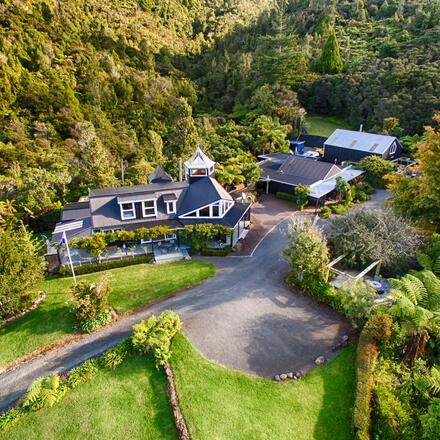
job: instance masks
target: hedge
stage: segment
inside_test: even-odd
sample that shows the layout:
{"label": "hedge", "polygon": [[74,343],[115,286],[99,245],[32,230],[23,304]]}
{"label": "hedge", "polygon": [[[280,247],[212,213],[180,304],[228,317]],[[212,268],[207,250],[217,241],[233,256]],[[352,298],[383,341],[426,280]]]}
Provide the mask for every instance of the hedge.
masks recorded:
{"label": "hedge", "polygon": [[225,256],[229,254],[232,250],[232,246],[228,245],[221,249],[204,248],[201,250],[201,254],[205,256]]}
{"label": "hedge", "polygon": [[[108,261],[100,263],[92,263],[81,266],[74,267],[75,273],[77,275],[87,274],[106,270],[134,265],[151,263],[154,258],[152,254],[130,258],[129,257],[119,260]],[[71,276],[71,271],[70,266],[61,266],[59,269],[59,276],[64,277]]]}
{"label": "hedge", "polygon": [[370,440],[372,390],[374,383],[374,373],[377,356],[377,347],[375,339],[371,335],[367,324],[360,334],[357,351],[356,364],[356,376],[357,380],[354,410],[353,417],[353,423],[355,431],[355,440]]}
{"label": "hedge", "polygon": [[280,199],[289,201],[293,203],[296,203],[296,199],[295,195],[289,193],[281,192],[276,192],[276,197]]}

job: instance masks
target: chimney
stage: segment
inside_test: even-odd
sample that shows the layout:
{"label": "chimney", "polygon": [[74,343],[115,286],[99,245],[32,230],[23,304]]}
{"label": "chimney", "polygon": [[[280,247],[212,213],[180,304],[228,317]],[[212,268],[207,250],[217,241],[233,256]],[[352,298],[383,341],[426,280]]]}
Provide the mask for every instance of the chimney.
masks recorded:
{"label": "chimney", "polygon": [[183,158],[179,157],[179,182],[182,182],[182,159]]}
{"label": "chimney", "polygon": [[359,130],[361,133],[363,130],[363,124],[361,124]]}

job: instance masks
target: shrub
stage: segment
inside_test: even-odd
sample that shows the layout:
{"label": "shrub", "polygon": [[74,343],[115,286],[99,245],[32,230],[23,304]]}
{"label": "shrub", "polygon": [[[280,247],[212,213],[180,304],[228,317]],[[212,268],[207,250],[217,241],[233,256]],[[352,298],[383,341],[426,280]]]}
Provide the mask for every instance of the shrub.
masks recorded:
{"label": "shrub", "polygon": [[181,330],[182,324],[178,315],[171,311],[164,311],[158,318],[154,315],[138,324],[133,326],[133,332],[132,343],[134,348],[143,353],[147,352],[151,349],[155,357],[157,366],[162,366],[167,363],[171,355],[171,341],[175,334]]}
{"label": "shrub", "polygon": [[287,193],[283,192],[277,192],[276,195],[276,197],[280,199],[289,201],[293,203],[296,203],[296,198],[294,194]]}
{"label": "shrub", "polygon": [[79,385],[84,383],[88,381],[92,378],[97,374],[99,369],[98,366],[98,362],[95,358],[91,360],[88,360],[79,366],[71,370],[66,379],[66,383],[69,388],[72,389],[76,388]]}
{"label": "shrub", "polygon": [[205,256],[224,256],[228,255],[231,251],[232,250],[231,246],[228,245],[221,249],[202,248],[204,249],[201,250],[201,254]]}
{"label": "shrub", "polygon": [[365,327],[365,328],[369,335],[377,341],[385,342],[391,337],[393,330],[393,321],[391,317],[387,314],[375,314],[369,319]]}
{"label": "shrub", "polygon": [[379,259],[382,263],[382,269],[387,273],[401,273],[413,263],[415,255],[422,243],[422,239],[418,233],[405,219],[398,217],[390,211],[386,211],[359,209],[355,209],[343,216],[332,219],[328,239],[336,255],[347,254],[343,261],[352,267],[364,267]]}
{"label": "shrub", "polygon": [[[113,269],[133,265],[150,263],[154,259],[154,255],[148,255],[131,258],[125,258],[121,260],[107,261],[100,263],[92,263],[81,266],[75,267],[75,274],[79,275],[91,273]],[[71,276],[71,271],[70,267],[66,266],[61,266],[59,269],[59,274],[62,276]]]}
{"label": "shrub", "polygon": [[357,281],[345,283],[339,290],[342,300],[342,308],[345,315],[357,323],[361,323],[368,318],[376,296],[376,291],[363,281],[359,280]]}
{"label": "shrub", "polygon": [[45,265],[42,257],[38,255],[39,248],[36,241],[32,239],[30,233],[23,227],[16,231],[0,228],[0,320],[14,315],[22,311],[27,306],[26,296],[26,292],[34,287],[43,277]]}
{"label": "shrub", "polygon": [[0,415],[0,432],[4,432],[7,431],[13,427],[23,415],[24,414],[22,409],[20,408],[13,408]]}
{"label": "shrub", "polygon": [[364,177],[365,181],[375,188],[385,188],[386,183],[384,179],[384,176],[392,172],[395,167],[393,163],[389,161],[385,160],[378,156],[365,156],[359,163],[359,167],[364,170]]}
{"label": "shrub", "polygon": [[294,192],[295,203],[300,210],[304,210],[305,205],[306,207],[309,201],[310,187],[304,184],[300,184],[295,187]]}
{"label": "shrub", "polygon": [[440,398],[435,398],[429,403],[428,410],[426,414],[420,416],[420,420],[422,428],[422,438],[425,440],[436,440],[440,438]]}
{"label": "shrub", "polygon": [[375,193],[375,191],[374,187],[364,180],[363,180],[356,184],[356,190],[362,192],[363,192],[367,195],[371,195]]}
{"label": "shrub", "polygon": [[320,217],[324,219],[328,219],[329,218],[332,211],[331,210],[329,206],[325,206],[320,210],[320,214],[319,212]]}
{"label": "shrub", "polygon": [[320,229],[310,223],[301,219],[293,218],[290,223],[287,234],[286,234],[289,241],[288,245],[283,249],[283,255],[290,265],[293,275],[300,281],[303,279],[313,279],[317,281],[326,281],[328,274],[329,253],[326,240]]}
{"label": "shrub", "polygon": [[44,407],[48,407],[52,406],[62,398],[67,391],[67,387],[63,384],[59,375],[55,374],[45,378],[40,378],[34,381],[29,387],[25,395],[21,401],[21,406],[28,410],[35,411]]}
{"label": "shrub", "polygon": [[354,202],[358,203],[362,203],[368,200],[368,195],[363,191],[356,188],[354,195]]}
{"label": "shrub", "polygon": [[350,204],[342,203],[343,202],[331,205],[330,204],[330,208],[333,213],[339,215],[341,215],[347,212],[352,206]]}
{"label": "shrub", "polygon": [[114,369],[124,361],[131,352],[132,348],[131,341],[130,339],[126,339],[115,347],[105,352],[99,359],[100,366],[104,368],[110,368]]}
{"label": "shrub", "polygon": [[111,315],[109,311],[108,301],[108,297],[110,293],[110,289],[108,283],[109,274],[105,274],[98,283],[91,283],[81,282],[71,288],[71,295],[75,317],[78,327],[87,332],[92,331],[111,320]]}
{"label": "shrub", "polygon": [[371,403],[372,391],[374,380],[373,376],[377,357],[377,348],[374,339],[369,335],[367,331],[363,330],[360,335],[358,344],[356,362],[356,380],[357,378],[353,419],[353,423],[355,430],[355,438],[358,440],[370,440],[371,414]]}

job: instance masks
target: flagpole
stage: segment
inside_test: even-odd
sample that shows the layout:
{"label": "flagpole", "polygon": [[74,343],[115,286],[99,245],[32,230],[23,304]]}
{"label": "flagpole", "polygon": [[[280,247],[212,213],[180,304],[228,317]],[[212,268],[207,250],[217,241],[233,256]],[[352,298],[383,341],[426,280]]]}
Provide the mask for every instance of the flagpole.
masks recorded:
{"label": "flagpole", "polygon": [[66,233],[67,232],[63,231],[63,238],[65,242],[70,266],[75,286],[77,285],[76,278],[72,261],[69,247],[67,238]]}

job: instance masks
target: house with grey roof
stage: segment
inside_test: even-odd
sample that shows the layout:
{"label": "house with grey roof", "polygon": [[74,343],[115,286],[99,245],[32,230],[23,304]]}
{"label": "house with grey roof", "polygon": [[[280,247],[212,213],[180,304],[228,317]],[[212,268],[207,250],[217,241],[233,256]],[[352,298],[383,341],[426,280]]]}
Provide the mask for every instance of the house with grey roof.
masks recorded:
{"label": "house with grey roof", "polygon": [[[180,229],[188,225],[206,223],[228,226],[232,232],[229,237],[220,237],[226,245],[234,246],[250,227],[250,204],[236,202],[231,196],[214,178],[215,163],[198,148],[194,154],[185,164],[185,181],[174,181],[160,164],[149,177],[148,184],[89,190],[89,194],[86,200],[68,204],[62,208],[60,221],[55,227],[52,238],[53,243],[60,241],[64,232],[68,239],[86,237],[98,232],[125,230],[133,230],[158,226],[167,226],[172,230]],[[156,242],[168,242],[178,246],[176,234],[169,234]]]}
{"label": "house with grey roof", "polygon": [[399,158],[402,152],[402,146],[396,137],[392,136],[341,129],[336,129],[323,144],[323,160],[335,164],[340,164],[345,161],[350,162],[357,162],[364,157],[373,155],[381,157],[386,160],[393,160]]}
{"label": "house with grey roof", "polygon": [[307,185],[310,190],[309,197],[311,201],[318,204],[322,202],[335,191],[337,178],[340,177],[346,181],[351,182],[361,175],[363,171],[355,169],[350,166],[346,167],[342,167],[335,164],[286,153],[275,153],[260,156],[261,161],[259,163],[261,174],[259,185],[264,192],[276,194],[278,192],[292,193],[297,185]]}

